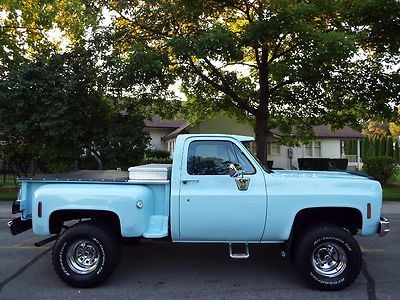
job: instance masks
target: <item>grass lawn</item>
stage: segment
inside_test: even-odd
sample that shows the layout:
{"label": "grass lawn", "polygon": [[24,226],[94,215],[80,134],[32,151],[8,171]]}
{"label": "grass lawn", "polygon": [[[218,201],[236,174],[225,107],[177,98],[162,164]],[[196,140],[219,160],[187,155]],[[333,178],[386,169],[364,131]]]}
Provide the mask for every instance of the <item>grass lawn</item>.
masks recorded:
{"label": "grass lawn", "polygon": [[388,186],[384,186],[383,189],[383,200],[394,201],[400,201],[400,185],[390,185]]}
{"label": "grass lawn", "polygon": [[6,201],[15,200],[17,198],[17,194],[19,193],[15,192],[0,192],[0,201]]}

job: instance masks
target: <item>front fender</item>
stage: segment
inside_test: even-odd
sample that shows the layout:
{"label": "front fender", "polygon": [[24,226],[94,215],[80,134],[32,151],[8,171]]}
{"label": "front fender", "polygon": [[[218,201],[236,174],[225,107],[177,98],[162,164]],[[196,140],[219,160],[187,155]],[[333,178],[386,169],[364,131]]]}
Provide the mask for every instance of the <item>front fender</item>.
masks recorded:
{"label": "front fender", "polygon": [[[32,210],[33,230],[35,234],[42,235],[49,235],[49,222],[51,214],[56,211],[63,210],[94,210],[109,211],[114,213],[118,216],[121,226],[121,234],[125,237],[140,236],[148,229],[150,218],[154,210],[153,192],[149,187],[141,185],[111,184],[102,184],[58,183],[54,184],[47,184],[40,187],[34,192],[32,203]],[[143,207],[139,208],[135,205],[139,200],[143,202]],[[39,202],[41,202],[41,217],[38,212]]]}

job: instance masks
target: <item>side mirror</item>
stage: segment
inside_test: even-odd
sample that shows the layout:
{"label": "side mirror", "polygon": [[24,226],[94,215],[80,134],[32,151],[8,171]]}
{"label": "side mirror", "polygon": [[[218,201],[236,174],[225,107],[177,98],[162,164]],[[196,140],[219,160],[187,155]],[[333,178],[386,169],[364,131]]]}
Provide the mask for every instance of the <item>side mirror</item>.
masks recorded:
{"label": "side mirror", "polygon": [[233,164],[233,163],[229,165],[229,169],[228,173],[230,176],[231,177],[235,177],[242,176],[243,178],[243,170],[240,164]]}

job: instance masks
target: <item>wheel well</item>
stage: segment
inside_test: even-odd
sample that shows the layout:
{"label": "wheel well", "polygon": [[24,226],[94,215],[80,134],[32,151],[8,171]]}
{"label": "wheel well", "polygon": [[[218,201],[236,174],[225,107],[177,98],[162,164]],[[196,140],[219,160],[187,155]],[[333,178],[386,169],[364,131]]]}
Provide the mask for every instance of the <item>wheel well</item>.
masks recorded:
{"label": "wheel well", "polygon": [[315,223],[332,223],[345,228],[349,230],[351,234],[356,234],[358,230],[362,228],[362,214],[358,209],[354,208],[332,207],[321,207],[317,208],[312,208],[304,209],[300,211],[296,214],[292,228],[292,235],[306,226]]}
{"label": "wheel well", "polygon": [[51,234],[56,234],[60,233],[62,229],[65,222],[69,221],[85,219],[90,219],[101,224],[112,228],[116,232],[120,235],[121,233],[120,221],[118,216],[115,212],[100,210],[59,210],[51,213],[49,221],[49,230]]}

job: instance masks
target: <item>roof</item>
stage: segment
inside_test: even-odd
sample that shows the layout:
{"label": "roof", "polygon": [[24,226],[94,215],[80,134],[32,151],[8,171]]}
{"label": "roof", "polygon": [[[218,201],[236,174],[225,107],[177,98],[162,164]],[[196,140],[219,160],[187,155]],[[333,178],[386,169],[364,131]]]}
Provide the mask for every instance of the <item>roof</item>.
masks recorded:
{"label": "roof", "polygon": [[188,123],[184,120],[178,120],[180,119],[172,120],[161,120],[161,118],[157,116],[153,116],[151,120],[145,120],[145,125],[146,127],[155,128],[169,128],[176,129],[180,127],[185,124],[187,125]]}
{"label": "roof", "polygon": [[174,138],[178,135],[185,132],[183,131],[190,126],[186,121],[184,124],[183,124],[179,127],[171,132],[167,134],[162,137],[162,140],[169,140]]}
{"label": "roof", "polygon": [[[151,120],[145,120],[145,126],[149,128],[168,128],[173,130],[161,138],[164,140],[169,140],[174,138],[181,133],[185,133],[185,129],[187,129],[190,125],[187,121],[179,119],[171,120],[161,120],[161,118],[157,116],[153,116]],[[348,126],[346,126],[333,132],[328,125],[320,125],[318,126],[314,126],[313,130],[317,138],[330,138],[353,139],[358,139],[365,138],[366,136]],[[278,137],[285,135],[278,129],[275,128],[270,130],[271,133]]]}
{"label": "roof", "polygon": [[[319,138],[337,138],[358,139],[365,138],[366,136],[348,126],[346,126],[341,129],[335,130],[337,131],[332,131],[329,126],[330,125],[320,125],[318,126],[314,126],[313,129],[315,135]],[[281,136],[284,134],[278,129],[272,129],[270,130],[273,135]]]}
{"label": "roof", "polygon": [[318,126],[314,126],[314,128],[313,129],[317,137],[334,138],[363,138],[366,136],[348,126],[346,126],[341,129],[334,131],[331,130],[328,125],[322,125]]}

